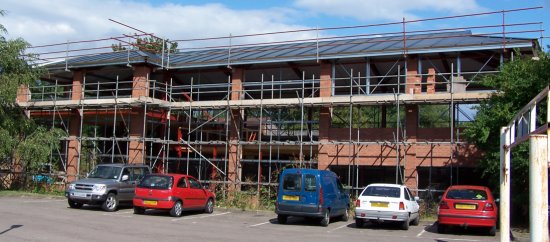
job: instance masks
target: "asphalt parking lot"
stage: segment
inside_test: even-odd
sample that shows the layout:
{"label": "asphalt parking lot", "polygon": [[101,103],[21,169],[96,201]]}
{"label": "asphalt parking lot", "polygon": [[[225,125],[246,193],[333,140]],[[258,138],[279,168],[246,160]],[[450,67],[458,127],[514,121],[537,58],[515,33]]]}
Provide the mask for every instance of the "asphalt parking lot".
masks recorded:
{"label": "asphalt parking lot", "polygon": [[245,211],[216,208],[213,214],[193,213],[185,213],[182,217],[176,218],[170,217],[167,212],[148,210],[145,215],[134,215],[132,207],[126,206],[115,212],[104,212],[99,207],[87,206],[81,209],[70,209],[66,200],[58,197],[48,198],[24,197],[0,197],[0,241],[157,241],[316,241],[497,241],[500,235],[493,237],[486,235],[481,230],[465,231],[459,230],[449,234],[437,234],[433,221],[421,221],[420,226],[411,226],[408,231],[401,230],[396,226],[389,224],[376,225],[368,224],[363,228],[356,228],[352,219],[346,222],[333,220],[328,227],[322,227],[315,221],[289,217],[288,223],[284,225],[277,224],[276,215],[269,211]]}

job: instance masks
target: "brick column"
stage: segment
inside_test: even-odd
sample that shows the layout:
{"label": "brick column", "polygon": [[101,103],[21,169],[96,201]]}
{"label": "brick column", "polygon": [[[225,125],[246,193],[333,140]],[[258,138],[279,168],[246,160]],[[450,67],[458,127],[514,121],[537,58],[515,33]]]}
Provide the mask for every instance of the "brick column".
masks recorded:
{"label": "brick column", "polygon": [[[131,121],[128,135],[130,139],[128,147],[128,163],[133,164],[142,164],[145,162],[144,145],[143,140],[138,140],[143,137],[144,126],[144,122],[143,118],[144,114],[144,108],[133,108],[131,113],[138,113],[131,116]],[[138,65],[134,67],[133,73],[132,96],[134,98],[143,97],[148,97],[149,93],[149,76],[151,72],[151,67],[144,65]]]}
{"label": "brick column", "polygon": [[129,136],[130,140],[128,150],[128,164],[142,164],[145,162],[144,143],[140,140],[143,136],[144,126],[144,120],[143,118],[145,114],[143,108],[132,108],[133,113],[138,113],[131,116],[131,120],[129,130]]}
{"label": "brick column", "polygon": [[[243,117],[240,109],[232,109],[230,119],[229,126],[229,158],[227,170],[227,176],[228,180],[235,183],[241,181],[241,166],[240,161],[242,158],[242,145],[239,144],[241,127]],[[240,68],[235,68],[231,76],[231,100],[241,100],[243,97],[243,88],[244,70]],[[240,185],[238,185],[229,188],[232,189],[240,190]]]}
{"label": "brick column", "polygon": [[427,86],[427,93],[430,94],[434,94],[435,92],[435,70],[434,68],[430,68],[428,69]]}
{"label": "brick column", "polygon": [[148,97],[149,89],[149,82],[148,78],[151,72],[151,67],[144,65],[136,65],[138,66],[134,66],[133,75],[132,96],[133,98],[137,98],[141,96],[143,96]]}
{"label": "brick column", "polygon": [[[75,181],[78,177],[79,171],[78,163],[80,151],[80,141],[77,139],[80,135],[80,113],[76,109],[74,114],[70,116],[69,121],[69,135],[67,155],[67,166],[66,170],[67,174],[67,182]],[[84,98],[82,94],[83,83],[85,72],[81,70],[73,72],[73,78],[71,94],[71,99],[74,101],[79,101]]]}
{"label": "brick column", "polygon": [[[328,153],[329,152],[326,143],[328,143],[329,139],[331,119],[331,112],[330,107],[320,107],[319,128],[319,141],[326,144],[319,145],[318,150],[318,170],[326,170],[330,163]],[[332,94],[332,63],[328,62],[321,62],[320,85],[320,97],[330,97]]]}
{"label": "brick column", "polygon": [[418,60],[415,58],[408,58],[407,61],[407,70],[406,75],[407,73],[406,82],[406,88],[405,93],[408,94],[416,94],[421,93],[421,77],[417,74],[419,73],[418,66]]}
{"label": "brick column", "polygon": [[[404,153],[406,161],[404,169],[405,179],[405,184],[411,189],[417,189],[417,183],[418,175],[417,170],[416,145],[408,145],[404,147]],[[405,105],[406,113],[406,122],[407,140],[405,141],[412,142],[416,142],[417,138],[418,124],[418,105]]]}
{"label": "brick column", "polygon": [[31,98],[31,94],[29,89],[27,85],[21,84],[23,85],[20,85],[17,91],[16,102],[17,103],[24,102],[28,102]]}

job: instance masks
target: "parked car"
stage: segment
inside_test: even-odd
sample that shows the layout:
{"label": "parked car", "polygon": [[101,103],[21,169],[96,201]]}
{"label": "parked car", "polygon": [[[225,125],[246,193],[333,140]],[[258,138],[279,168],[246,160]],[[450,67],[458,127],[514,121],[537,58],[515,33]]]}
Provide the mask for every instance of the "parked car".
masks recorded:
{"label": "parked car", "polygon": [[403,229],[408,230],[409,224],[418,225],[420,217],[419,214],[419,210],[418,197],[413,197],[410,191],[405,185],[389,184],[371,184],[366,187],[356,201],[355,217],[356,227],[360,228],[368,221],[377,223],[391,221],[400,222]]}
{"label": "parked car", "polygon": [[140,181],[135,190],[135,196],[133,200],[134,210],[134,214],[143,214],[146,209],[152,209],[169,210],[171,216],[176,217],[180,217],[183,211],[190,210],[203,210],[207,213],[212,213],[214,208],[215,194],[203,187],[199,181],[192,176],[177,174],[149,174]]}
{"label": "parked car", "polygon": [[447,226],[479,227],[483,227],[487,228],[490,235],[494,236],[496,232],[497,208],[495,201],[489,188],[482,186],[472,186],[456,185],[448,188],[443,195],[439,204],[438,213],[438,224],[437,228],[439,233],[445,233]]}
{"label": "parked car", "polygon": [[293,168],[286,169],[281,173],[275,212],[276,211],[278,223],[285,224],[289,216],[308,217],[319,218],[322,226],[328,226],[332,217],[339,216],[342,220],[347,221],[349,217],[349,212],[350,204],[349,193],[345,191],[343,186],[334,172],[314,169],[298,169]]}
{"label": "parked car", "polygon": [[98,165],[88,174],[87,178],[78,180],[69,184],[65,192],[65,196],[67,197],[70,208],[80,208],[85,204],[100,204],[103,210],[111,212],[117,210],[119,203],[124,202],[131,202],[133,198],[136,182],[146,175],[150,173],[150,169],[147,165],[139,164],[140,165],[116,163],[118,164],[102,164]]}

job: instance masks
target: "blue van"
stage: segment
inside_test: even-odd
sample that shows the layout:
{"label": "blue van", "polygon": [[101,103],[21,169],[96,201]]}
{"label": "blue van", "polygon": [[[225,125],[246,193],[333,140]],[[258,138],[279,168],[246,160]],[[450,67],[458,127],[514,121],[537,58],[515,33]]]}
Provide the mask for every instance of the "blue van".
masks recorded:
{"label": "blue van", "polygon": [[290,216],[308,217],[321,218],[321,226],[328,226],[331,218],[339,216],[342,220],[347,221],[349,217],[350,201],[349,194],[345,191],[343,186],[334,172],[314,169],[299,169],[291,168],[283,170],[280,179],[276,205],[276,212],[279,224],[285,224],[289,215]]}

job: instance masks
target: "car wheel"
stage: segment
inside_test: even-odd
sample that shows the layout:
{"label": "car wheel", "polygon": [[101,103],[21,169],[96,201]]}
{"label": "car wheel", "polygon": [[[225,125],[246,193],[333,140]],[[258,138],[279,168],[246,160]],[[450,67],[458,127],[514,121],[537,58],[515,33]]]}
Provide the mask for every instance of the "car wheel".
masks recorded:
{"label": "car wheel", "polygon": [[183,210],[183,206],[181,201],[177,201],[171,209],[170,211],[170,215],[173,217],[180,217],[182,214]]}
{"label": "car wheel", "polygon": [[362,228],[364,226],[365,222],[363,219],[355,219],[355,223],[357,228]]}
{"label": "car wheel", "polygon": [[83,205],[84,204],[80,203],[70,200],[68,200],[68,203],[71,209],[72,208],[77,209],[82,207]]}
{"label": "car wheel", "polygon": [[489,235],[491,236],[495,236],[496,234],[496,226],[492,226],[489,230]]}
{"label": "car wheel", "polygon": [[144,208],[140,207],[138,207],[134,206],[134,214],[144,214],[145,210]]}
{"label": "car wheel", "polygon": [[419,224],[420,216],[421,215],[417,214],[417,217],[413,220],[411,224],[414,226],[418,226]]}
{"label": "car wheel", "polygon": [[209,213],[209,214],[213,213],[214,207],[214,202],[212,198],[208,199],[207,203],[206,203],[204,211],[205,213]]}
{"label": "car wheel", "polygon": [[287,216],[285,215],[280,215],[280,213],[277,217],[277,220],[279,224],[286,224],[287,220]]}
{"label": "car wheel", "polygon": [[407,230],[409,229],[410,219],[409,221],[410,217],[411,216],[407,217],[405,221],[402,222],[401,227],[403,230]]}
{"label": "car wheel", "polygon": [[109,193],[107,196],[106,200],[103,202],[102,207],[103,210],[108,212],[112,212],[116,210],[118,207],[118,200],[116,194],[112,193]]}
{"label": "car wheel", "polygon": [[349,208],[348,210],[346,207],[345,212],[341,217],[341,220],[344,221],[348,221],[349,219]]}
{"label": "car wheel", "polygon": [[446,230],[446,226],[438,223],[437,226],[437,232],[441,234],[444,234]]}
{"label": "car wheel", "polygon": [[329,225],[330,221],[330,211],[327,209],[324,214],[324,216],[321,221],[321,226],[326,227]]}

